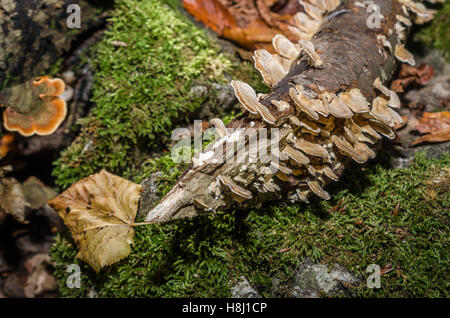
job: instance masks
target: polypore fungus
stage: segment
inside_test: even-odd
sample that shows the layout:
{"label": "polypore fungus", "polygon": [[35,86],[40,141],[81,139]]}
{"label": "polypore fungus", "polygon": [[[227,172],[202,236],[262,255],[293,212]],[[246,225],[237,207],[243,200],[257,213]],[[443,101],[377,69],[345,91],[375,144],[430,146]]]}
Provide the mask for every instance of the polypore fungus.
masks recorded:
{"label": "polypore fungus", "polygon": [[16,131],[25,136],[30,136],[34,134],[43,135],[50,135],[58,128],[65,118],[67,111],[66,101],[58,97],[65,91],[65,82],[58,78],[53,79],[48,76],[44,76],[35,79],[31,85],[22,85],[14,87],[7,92],[9,98],[7,100],[8,107],[3,113],[3,117],[4,127],[10,131]]}
{"label": "polypore fungus", "polygon": [[412,66],[416,65],[415,64],[414,56],[402,45],[397,44],[395,48],[395,57],[402,62],[404,62],[409,64]]}

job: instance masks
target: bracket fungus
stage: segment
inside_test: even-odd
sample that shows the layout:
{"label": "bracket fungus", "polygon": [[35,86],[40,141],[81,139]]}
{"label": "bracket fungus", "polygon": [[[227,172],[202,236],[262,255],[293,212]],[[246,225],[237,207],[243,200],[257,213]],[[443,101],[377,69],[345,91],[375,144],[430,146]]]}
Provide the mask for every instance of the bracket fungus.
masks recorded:
{"label": "bracket fungus", "polygon": [[66,101],[59,97],[65,90],[65,85],[64,81],[58,78],[54,79],[48,76],[37,77],[33,82],[19,85],[6,90],[2,102],[8,106],[3,113],[3,119],[4,127],[10,131],[16,131],[25,136],[30,136],[34,134],[43,135],[50,135],[56,130],[65,119],[67,112],[67,108]]}
{"label": "bracket fungus", "polygon": [[415,60],[413,55],[402,45],[397,44],[395,47],[395,57],[402,62],[404,62],[409,64],[412,66],[416,65],[415,64]]}
{"label": "bracket fungus", "polygon": [[[383,17],[383,28],[370,29],[366,22],[371,13],[360,9],[361,5],[351,0],[301,0],[305,12],[297,13],[289,29],[299,36],[300,40],[294,43],[282,35],[275,36],[272,42],[275,54],[262,50],[255,51],[254,62],[264,81],[272,90],[266,95],[258,95],[249,84],[233,80],[231,84],[245,114],[228,125],[239,130],[239,136],[246,136],[250,129],[265,128],[270,135],[277,130],[280,151],[269,160],[244,161],[251,157],[249,139],[239,144],[227,157],[223,164],[206,164],[202,166],[192,166],[156,207],[146,213],[146,221],[164,222],[175,218],[191,217],[198,214],[196,206],[209,206],[212,212],[234,206],[249,208],[270,200],[279,199],[299,200],[309,203],[309,195],[314,194],[326,200],[331,197],[324,189],[329,182],[339,180],[348,161],[353,160],[361,164],[375,156],[374,146],[383,136],[391,140],[395,137],[394,126],[403,119],[395,110],[402,105],[397,95],[382,84],[395,72],[396,58],[414,63],[412,55],[407,55],[404,46],[410,26],[409,19],[424,21],[424,16],[433,12],[423,10],[423,5],[414,5],[411,0],[380,0],[376,2]],[[220,148],[212,143],[206,151],[213,151]],[[265,145],[266,154],[271,151],[271,145]],[[240,162],[238,156],[243,153],[245,160]]]}
{"label": "bracket fungus", "polygon": [[323,62],[315,50],[314,45],[313,43],[307,40],[299,40],[299,44],[302,50],[307,54],[309,58],[308,60],[310,65],[311,65],[317,68],[322,66]]}

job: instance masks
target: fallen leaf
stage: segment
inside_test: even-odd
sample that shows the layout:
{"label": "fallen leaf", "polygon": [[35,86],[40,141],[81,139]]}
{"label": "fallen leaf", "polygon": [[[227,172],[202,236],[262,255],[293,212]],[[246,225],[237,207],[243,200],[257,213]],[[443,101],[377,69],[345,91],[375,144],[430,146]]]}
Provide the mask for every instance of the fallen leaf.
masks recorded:
{"label": "fallen leaf", "polygon": [[394,210],[393,211],[393,215],[396,216],[398,214],[400,206],[400,202],[398,202]]}
{"label": "fallen leaf", "polygon": [[183,0],[183,4],[187,11],[193,15],[197,20],[201,22],[206,26],[210,28],[220,36],[222,36],[224,28],[229,28],[236,27],[237,23],[227,7],[217,0]]}
{"label": "fallen leaf", "polygon": [[332,213],[337,211],[342,203],[343,200],[341,198],[336,205],[328,210],[328,213]]}
{"label": "fallen leaf", "polygon": [[416,67],[411,66],[405,63],[403,63],[399,72],[397,79],[392,82],[390,89],[396,92],[400,93],[404,92],[405,88],[414,83],[421,84],[419,85],[424,85],[433,77],[434,71],[433,67],[429,65],[422,63],[420,66]]}
{"label": "fallen leaf", "polygon": [[22,186],[16,179],[12,178],[0,178],[0,206],[6,213],[10,214],[21,223],[29,223],[25,219],[25,215],[26,209],[29,205],[26,199]]}
{"label": "fallen leaf", "polygon": [[392,271],[393,270],[392,266],[393,265],[389,263],[387,264],[386,265],[386,266],[380,270],[380,275],[383,275],[388,273]]}
{"label": "fallen leaf", "polygon": [[425,135],[417,139],[411,143],[411,146],[414,146],[420,143],[425,142],[442,142],[449,141],[450,139],[450,128],[445,130],[439,131]]}
{"label": "fallen leaf", "polygon": [[46,186],[45,184],[36,177],[32,176],[27,179],[22,185],[27,201],[32,209],[38,209],[42,207],[51,199],[55,197],[57,193],[51,188]]}
{"label": "fallen leaf", "polygon": [[278,252],[282,253],[287,252],[291,250],[291,248],[283,248],[284,249],[280,249]]}
{"label": "fallen leaf", "polygon": [[450,140],[450,112],[446,111],[431,113],[425,112],[422,117],[412,122],[414,129],[425,135],[417,139],[411,143],[411,147],[425,141],[430,142],[444,142]]}
{"label": "fallen leaf", "polygon": [[414,129],[418,130],[421,133],[430,133],[450,128],[450,112],[446,111],[436,112],[432,113],[428,112],[424,112],[421,118],[414,122]]}
{"label": "fallen leaf", "polygon": [[264,0],[242,0],[238,1],[218,0],[183,0],[183,4],[186,9],[196,20],[200,21],[219,35],[234,42],[243,47],[250,50],[259,49],[266,49],[273,53],[272,40],[276,34],[283,34],[291,40],[297,43],[298,39],[287,27],[293,23],[293,15],[299,11],[303,11],[302,6],[295,0],[274,1]]}
{"label": "fallen leaf", "polygon": [[75,183],[64,192],[49,202],[50,206],[56,210],[70,231],[79,249],[78,258],[86,262],[97,272],[103,267],[114,263],[128,256],[131,251],[130,245],[133,241],[134,232],[133,228],[139,201],[141,186],[102,170],[101,172],[90,176]]}

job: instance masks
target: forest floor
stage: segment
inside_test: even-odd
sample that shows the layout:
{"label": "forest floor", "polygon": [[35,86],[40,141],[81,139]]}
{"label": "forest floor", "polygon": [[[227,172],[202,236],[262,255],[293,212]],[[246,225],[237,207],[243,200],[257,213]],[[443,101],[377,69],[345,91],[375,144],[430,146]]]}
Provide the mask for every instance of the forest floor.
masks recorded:
{"label": "forest floor", "polygon": [[[392,142],[382,142],[376,158],[364,165],[350,164],[340,182],[328,187],[332,197],[330,201],[313,200],[310,204],[277,202],[260,209],[216,213],[208,216],[137,228],[130,256],[98,273],[76,258],[77,249],[68,231],[49,207],[35,211],[26,225],[16,222],[12,217],[0,214],[0,296],[15,297],[227,297],[231,296],[298,297],[448,297],[450,202],[450,142],[409,147],[418,136],[411,119]],[[170,156],[170,135],[173,128],[192,127],[193,119],[207,120],[218,116],[228,123],[240,110],[228,84],[232,78],[248,82],[260,92],[267,92],[252,64],[237,57],[236,48],[190,19],[177,1],[141,1],[119,0],[105,29],[89,38],[76,57],[70,57],[58,72],[75,90],[74,96],[82,96],[71,103],[74,120],[63,129],[70,132],[70,142],[65,139],[48,152],[44,142],[23,141],[19,159],[24,162],[35,161],[36,165],[17,178],[35,175],[59,192],[79,180],[104,168],[134,182],[148,185],[155,204],[171,187],[187,166],[174,163]],[[425,112],[448,110],[450,85],[449,42],[445,40],[450,7],[447,2],[433,24],[413,31],[410,47],[418,62],[433,66],[434,76],[427,84],[410,86],[401,97],[403,103],[402,114],[411,118],[419,117]],[[67,282],[71,273],[66,270],[70,264],[80,265],[82,279],[80,288],[69,288]],[[371,265],[379,266],[381,273],[381,288],[369,288],[367,282]],[[37,285],[38,277],[44,277],[45,284]]]}

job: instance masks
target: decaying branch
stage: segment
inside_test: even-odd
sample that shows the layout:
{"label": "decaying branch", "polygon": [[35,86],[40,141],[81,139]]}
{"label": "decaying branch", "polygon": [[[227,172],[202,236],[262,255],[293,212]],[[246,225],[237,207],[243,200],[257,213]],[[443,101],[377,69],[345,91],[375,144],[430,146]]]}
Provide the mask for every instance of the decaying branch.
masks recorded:
{"label": "decaying branch", "polygon": [[[421,23],[431,20],[434,12],[422,4],[408,0],[353,1],[311,0],[302,2],[306,12],[295,17],[296,25],[290,28],[302,39],[297,43],[292,43],[280,34],[274,38],[273,45],[278,54],[273,55],[264,50],[257,50],[254,57],[256,68],[261,72],[264,82],[273,88],[267,96],[258,96],[249,85],[233,80],[232,85],[244,111],[244,115],[230,123],[227,131],[219,119],[213,122],[221,137],[200,154],[175,186],[159,204],[146,214],[146,221],[163,222],[178,218],[190,217],[232,207],[256,207],[266,201],[283,199],[308,201],[308,197],[313,193],[324,199],[331,198],[324,188],[329,181],[337,181],[342,173],[346,161],[351,159],[362,163],[375,156],[374,145],[382,136],[392,139],[395,135],[392,128],[403,120],[394,109],[400,107],[400,102],[396,94],[383,85],[391,78],[398,60],[414,64],[413,56],[403,47],[412,22]],[[257,128],[268,128],[268,137],[259,136],[259,145],[264,137],[267,141],[267,153],[276,153],[276,158],[268,161],[258,160],[252,162],[248,136]],[[276,131],[279,137],[279,152],[273,151],[276,147],[269,142]],[[238,143],[233,152],[223,151],[240,138],[246,142]],[[379,11],[380,25],[373,26],[374,16]],[[379,10],[368,9],[375,4]],[[243,152],[245,160],[239,163]]]}

